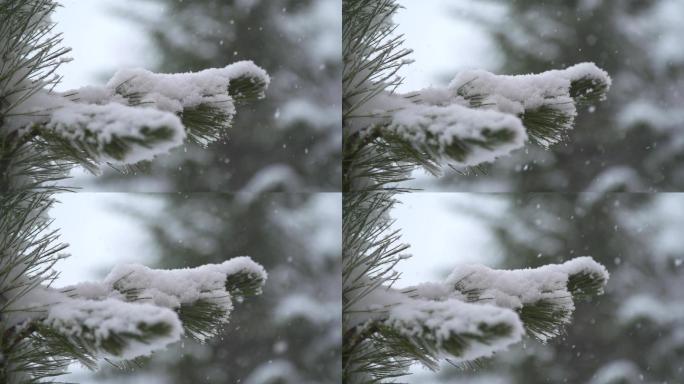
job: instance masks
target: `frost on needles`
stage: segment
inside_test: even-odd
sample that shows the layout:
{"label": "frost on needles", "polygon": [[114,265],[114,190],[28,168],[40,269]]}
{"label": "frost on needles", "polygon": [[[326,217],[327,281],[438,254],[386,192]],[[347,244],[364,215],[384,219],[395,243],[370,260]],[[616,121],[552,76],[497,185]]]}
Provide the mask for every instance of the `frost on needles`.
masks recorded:
{"label": "frost on needles", "polygon": [[76,361],[95,369],[100,358],[124,362],[145,356],[187,336],[202,341],[217,335],[237,304],[247,297],[259,294],[267,276],[263,268],[247,257],[232,258],[221,264],[174,270],[155,270],[139,265],[118,266],[101,282],[85,283],[58,289],[53,284],[58,273],[52,268],[64,255],[67,245],[59,242],[59,233],[51,227],[48,212],[54,201],[53,194],[69,190],[62,181],[73,167],[82,166],[94,172],[107,164],[133,166],[142,161],[149,161],[187,142],[205,146],[225,136],[241,104],[263,97],[270,78],[265,71],[249,61],[193,73],[158,74],[142,69],[120,70],[105,86],[90,86],[67,92],[53,90],[60,79],[56,72],[61,64],[70,60],[64,56],[70,50],[60,47],[61,37],[52,33],[54,26],[49,17],[57,5],[51,0],[0,0],[0,383],[40,383],[63,374],[69,364]]}
{"label": "frost on needles", "polygon": [[[407,244],[402,243],[400,230],[394,228],[391,213],[397,194],[411,191],[401,186],[416,168],[438,175],[446,166],[458,169],[481,166],[524,146],[528,142],[546,148],[561,141],[572,128],[580,107],[590,106],[604,99],[611,84],[608,74],[590,62],[537,74],[506,76],[475,70],[457,73],[448,86],[428,88],[403,94],[396,91],[402,80],[396,73],[411,61],[407,59],[411,51],[405,48],[392,17],[399,7],[395,0],[343,0],[343,381],[349,383],[390,382],[406,374],[412,364],[419,362],[435,370],[443,360],[468,366],[503,349],[527,336],[543,342],[560,334],[570,322],[576,303],[601,294],[609,276],[605,268],[590,257],[575,258],[562,264],[510,271],[496,270],[480,265],[457,266],[445,281],[398,289],[400,274],[394,269],[406,256]],[[429,255],[415,255],[423,258],[429,263]]]}

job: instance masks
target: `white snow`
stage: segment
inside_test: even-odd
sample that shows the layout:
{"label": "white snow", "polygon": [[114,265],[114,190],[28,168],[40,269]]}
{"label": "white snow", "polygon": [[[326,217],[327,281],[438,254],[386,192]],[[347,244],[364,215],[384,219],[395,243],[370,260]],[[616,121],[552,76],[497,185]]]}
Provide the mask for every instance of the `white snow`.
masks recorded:
{"label": "white snow", "polygon": [[223,68],[214,68],[192,73],[164,74],[157,74],[144,69],[127,69],[118,71],[108,82],[107,87],[122,95],[139,94],[142,98],[140,103],[150,103],[162,110],[179,113],[186,108],[196,107],[202,104],[208,104],[214,107],[222,109],[226,115],[233,116],[235,112],[233,101],[228,92],[230,80],[246,76],[257,79],[266,84],[270,83],[270,78],[265,71],[250,61],[241,61],[229,65]]}
{"label": "white snow", "polygon": [[236,257],[219,264],[208,264],[193,268],[189,268],[169,270],[157,270],[138,264],[121,265],[114,268],[102,283],[82,283],[72,287],[64,288],[69,293],[80,297],[91,298],[100,298],[108,296],[121,298],[128,291],[135,291],[138,301],[154,303],[159,306],[175,309],[179,308],[183,304],[191,304],[199,300],[206,300],[220,306],[224,309],[226,322],[233,307],[231,297],[225,286],[227,277],[237,273],[248,273],[266,280],[267,274],[263,268],[248,257]]}
{"label": "white snow", "polygon": [[569,112],[574,112],[569,94],[571,82],[586,78],[611,86],[611,78],[607,73],[599,68],[593,63],[580,63],[562,70],[550,70],[537,74],[515,75],[496,75],[483,70],[470,70],[459,73],[451,82],[448,87],[455,95],[459,90],[468,96],[483,95],[493,97],[489,101],[497,103],[497,108],[503,112],[520,114],[527,110],[538,108],[542,106],[560,104],[557,108],[563,108]]}
{"label": "white snow", "polygon": [[[461,356],[444,355],[457,362],[469,361],[477,358],[490,356],[498,351],[506,349],[509,345],[520,341],[525,332],[522,323],[515,312],[509,309],[485,304],[466,303],[456,299],[449,299],[442,301],[420,300],[409,299],[391,308],[388,313],[388,317],[385,323],[404,335],[409,337],[414,336],[427,338],[433,340],[439,348],[446,342],[455,337],[460,337],[470,343]],[[492,327],[502,324],[510,328],[510,333],[502,337],[495,337],[481,342],[463,336],[467,334],[485,336],[480,327],[484,325]]]}
{"label": "white snow", "polygon": [[606,269],[589,257],[579,257],[561,264],[547,265],[533,269],[529,268],[517,270],[496,270],[480,265],[466,265],[456,268],[445,281],[447,285],[455,289],[464,291],[477,290],[479,297],[497,305],[512,309],[517,309],[527,304],[531,304],[543,300],[549,300],[559,307],[565,309],[567,316],[562,322],[569,322],[574,306],[571,293],[566,289],[569,276],[584,272],[600,274],[607,282],[609,275]]}
{"label": "white snow", "polygon": [[182,325],[175,312],[170,309],[143,303],[129,303],[114,299],[95,300],[79,299],[69,299],[51,306],[43,323],[53,328],[62,335],[81,337],[99,345],[114,335],[125,333],[130,335],[143,336],[150,336],[145,331],[144,327],[165,324],[169,330],[168,334],[152,338],[146,338],[144,342],[137,341],[129,337],[125,338],[128,344],[120,355],[113,356],[103,353],[107,357],[119,359],[128,359],[147,355],[156,350],[163,349],[168,345],[179,340],[183,332]]}
{"label": "white snow", "polygon": [[[418,289],[405,290],[401,292],[387,287],[380,287],[364,297],[347,312],[349,317],[344,326],[349,327],[359,326],[364,327],[374,321],[380,321],[406,337],[420,337],[434,342],[438,357],[446,357],[455,361],[467,361],[482,357],[486,357],[519,341],[524,334],[524,328],[517,314],[511,309],[483,303],[467,303],[462,295],[452,291],[448,293],[443,284],[430,284]],[[494,326],[503,324],[509,328],[509,333],[484,341],[468,340],[469,344],[460,356],[452,356],[442,349],[444,344],[459,334],[483,335],[482,326]],[[424,292],[428,297],[421,297]]]}
{"label": "white snow", "polygon": [[[480,324],[492,325],[505,324],[511,329],[509,334],[482,343],[476,342],[460,356],[450,356],[461,361],[467,361],[490,355],[520,340],[524,332],[523,324],[516,311],[526,305],[545,300],[553,302],[566,316],[559,321],[567,324],[574,309],[573,297],[566,286],[571,275],[586,273],[602,276],[606,282],[609,277],[607,269],[589,257],[578,257],[562,264],[548,265],[533,269],[507,270],[495,270],[482,265],[475,264],[459,266],[441,283],[433,282],[398,290],[384,286],[371,290],[362,296],[347,311],[348,317],[344,325],[349,329],[358,326],[362,327],[374,321],[381,321],[404,335],[425,337],[435,342],[438,350],[442,344],[455,334],[462,333],[481,335]],[[477,292],[477,302],[469,302],[468,292]],[[537,335],[543,339],[548,335]]]}
{"label": "white snow", "polygon": [[[8,102],[8,108],[3,126],[5,130],[27,133],[36,126],[53,132],[78,147],[86,142],[101,152],[92,154],[97,161],[128,164],[151,159],[181,145],[186,137],[185,129],[179,117],[186,108],[208,105],[221,110],[230,121],[235,113],[235,104],[229,93],[229,82],[244,75],[268,85],[270,78],[264,70],[249,61],[241,61],[219,69],[214,68],[194,73],[170,74],[158,74],[142,69],[128,69],[117,72],[105,87],[89,86],[63,93],[53,92],[44,89],[29,95],[27,91],[15,93]],[[115,159],[102,153],[104,146],[123,139],[130,147],[121,159]],[[146,138],[146,134],[163,128],[169,131],[169,137],[162,140],[153,140]]]}
{"label": "white snow", "polygon": [[[87,143],[95,146],[100,151],[96,154],[101,161],[132,164],[144,160],[150,160],[156,156],[182,144],[186,136],[185,130],[180,120],[176,115],[150,108],[134,108],[115,103],[111,103],[103,105],[93,104],[82,104],[67,102],[64,106],[53,111],[45,128],[52,130],[61,137],[77,143]],[[105,146],[119,139],[135,139],[126,142],[133,147],[126,152],[123,159],[114,159],[102,152]],[[171,133],[170,139],[157,141],[152,144],[145,136],[145,131],[165,130]]]}
{"label": "white snow", "polygon": [[[515,116],[491,110],[474,109],[456,104],[446,106],[413,104],[399,110],[392,115],[392,119],[386,129],[398,135],[419,148],[424,145],[435,148],[445,163],[463,166],[476,165],[481,163],[493,161],[497,158],[508,154],[512,151],[523,146],[528,137],[520,120]],[[471,152],[461,161],[451,158],[447,153],[447,148],[459,142],[464,144],[471,139],[487,143],[486,133],[495,133],[500,131],[509,132],[512,140],[493,146],[471,146]]]}
{"label": "white snow", "polygon": [[186,304],[191,304],[199,300],[206,300],[224,309],[224,316],[218,321],[227,322],[232,308],[232,298],[226,287],[227,276],[239,273],[246,273],[265,281],[267,277],[265,269],[247,257],[236,257],[219,264],[209,264],[198,267],[172,270],[155,270],[141,265],[133,264],[116,267],[102,282],[85,282],[58,290],[42,286],[31,289],[9,308],[12,315],[5,320],[10,324],[18,324],[28,321],[40,320],[61,334],[82,337],[98,345],[114,334],[124,332],[132,335],[145,336],[145,327],[161,323],[167,326],[168,333],[143,342],[126,339],[129,343],[120,355],[107,357],[129,359],[148,354],[180,339],[183,333],[183,326],[175,310]]}
{"label": "white snow", "polygon": [[[568,123],[561,129],[566,130],[572,128],[577,113],[575,104],[570,94],[571,82],[586,78],[590,79],[597,84],[605,83],[609,88],[612,82],[609,75],[592,63],[581,63],[562,70],[552,70],[537,74],[517,75],[496,75],[483,70],[477,70],[463,71],[456,76],[449,85],[451,96],[460,95],[467,98],[476,97],[484,97],[482,103],[484,108],[493,109],[519,116],[524,115],[526,111],[536,110],[542,107],[553,108],[569,118]],[[554,144],[553,140],[545,144]]]}

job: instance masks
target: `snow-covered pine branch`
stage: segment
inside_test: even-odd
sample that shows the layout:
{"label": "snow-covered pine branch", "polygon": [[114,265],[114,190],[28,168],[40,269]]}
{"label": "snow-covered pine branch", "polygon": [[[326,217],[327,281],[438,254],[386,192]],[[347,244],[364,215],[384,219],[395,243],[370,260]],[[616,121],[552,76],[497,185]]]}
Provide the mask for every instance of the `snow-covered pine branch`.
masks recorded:
{"label": "snow-covered pine branch", "polygon": [[238,257],[217,265],[204,265],[193,269],[154,270],[141,265],[125,265],[117,267],[101,282],[85,283],[60,289],[41,287],[33,289],[11,304],[5,311],[4,326],[11,330],[31,330],[31,338],[38,340],[57,357],[77,360],[91,368],[96,368],[98,358],[129,360],[147,355],[179,340],[184,335],[202,341],[219,334],[221,324],[228,322],[234,301],[240,302],[247,296],[259,294],[267,276],[263,268],[247,257]]}
{"label": "snow-covered pine branch", "polygon": [[[409,170],[417,166],[434,173],[446,166],[463,168],[490,162],[524,146],[527,141],[546,147],[559,142],[574,125],[578,107],[591,105],[604,100],[612,82],[608,74],[592,63],[581,63],[562,70],[553,70],[542,73],[514,76],[497,75],[481,70],[464,71],[456,75],[447,87],[434,87],[404,94],[395,91],[401,80],[396,71],[410,62],[404,58],[412,52],[401,47],[402,37],[393,34],[397,26],[392,23],[392,14],[399,8],[394,0],[371,2],[364,0],[344,0],[344,71],[343,117],[345,146],[346,188],[354,190],[372,188],[384,180],[374,180],[369,184],[356,180],[353,186],[350,179],[356,174],[364,172],[367,164],[368,151],[384,154],[388,164],[400,162],[410,165]],[[393,178],[400,181],[407,176],[396,170]]]}
{"label": "snow-covered pine branch", "polygon": [[178,340],[183,334],[201,341],[217,335],[221,325],[227,321],[235,303],[246,297],[260,293],[266,278],[263,268],[246,257],[232,259],[220,264],[180,270],[158,271],[137,265],[116,267],[102,283],[85,283],[59,290],[52,286],[57,273],[52,266],[67,255],[61,253],[67,246],[59,241],[58,231],[50,228],[49,210],[54,202],[53,193],[69,190],[56,184],[74,167],[79,165],[95,171],[105,163],[131,165],[167,152],[187,141],[205,145],[220,138],[231,125],[238,105],[263,96],[270,79],[265,71],[248,61],[195,73],[157,74],[141,69],[119,71],[105,86],[87,87],[64,93],[53,91],[60,79],[56,72],[69,50],[60,47],[61,37],[52,33],[50,15],[57,5],[51,0],[0,0],[0,383],[40,382],[63,374],[67,366],[76,360],[94,369],[98,358],[126,360],[146,355]]}
{"label": "snow-covered pine branch", "polygon": [[357,108],[353,115],[349,116],[348,130],[363,140],[370,137],[399,142],[410,147],[439,165],[472,166],[492,161],[522,147],[529,138],[536,143],[545,146],[557,143],[562,139],[564,133],[572,128],[577,114],[577,106],[601,101],[610,85],[610,77],[592,63],[582,63],[563,70],[554,70],[535,75],[507,76],[495,75],[485,71],[466,71],[458,74],[447,88],[429,88],[406,94],[384,91]]}
{"label": "snow-covered pine branch", "polygon": [[[49,149],[64,155],[65,159],[93,167],[99,163],[132,164],[153,158],[183,144],[186,139],[196,143],[207,144],[221,137],[230,126],[236,111],[236,103],[252,98],[262,98],[270,77],[264,71],[247,60],[219,69],[210,69],[195,73],[177,74],[156,74],[142,69],[118,71],[105,87],[90,86],[60,94],[45,88],[38,90],[26,99],[21,92],[9,98],[10,106],[1,113],[6,117],[3,128],[6,135],[15,134],[18,139],[39,140]],[[24,99],[21,103],[13,103],[15,97]]]}
{"label": "snow-covered pine branch", "polygon": [[[345,324],[345,335],[353,341],[351,348],[364,350],[370,342],[390,345],[396,354],[390,358],[399,361],[405,359],[418,361],[435,370],[440,360],[446,358],[452,362],[465,363],[494,354],[519,341],[526,334],[542,342],[559,335],[570,321],[577,300],[586,300],[602,293],[609,276],[606,269],[589,257],[579,257],[558,265],[548,265],[533,269],[509,270],[494,270],[482,265],[466,265],[456,268],[444,282],[423,284],[399,290],[384,285],[365,295],[347,310],[350,314]],[[360,373],[365,371],[363,353],[358,361],[349,361],[352,376],[356,364]]]}
{"label": "snow-covered pine branch", "polygon": [[[51,34],[53,26],[48,17],[56,5],[47,0],[7,0],[0,5],[0,41],[3,45],[3,64],[0,70],[0,86],[2,126],[0,131],[4,152],[9,153],[30,142],[40,145],[42,150],[55,155],[53,160],[83,165],[94,171],[101,163],[132,164],[153,158],[183,144],[186,139],[194,143],[207,144],[220,138],[231,125],[236,112],[236,104],[263,97],[270,80],[268,74],[250,61],[238,62],[219,69],[209,69],[195,73],[169,74],[157,74],[141,69],[130,69],[118,71],[105,86],[90,86],[63,93],[53,91],[60,78],[55,73],[61,64],[70,60],[63,57],[70,50],[59,47],[60,37]],[[0,168],[3,174],[10,170]]]}

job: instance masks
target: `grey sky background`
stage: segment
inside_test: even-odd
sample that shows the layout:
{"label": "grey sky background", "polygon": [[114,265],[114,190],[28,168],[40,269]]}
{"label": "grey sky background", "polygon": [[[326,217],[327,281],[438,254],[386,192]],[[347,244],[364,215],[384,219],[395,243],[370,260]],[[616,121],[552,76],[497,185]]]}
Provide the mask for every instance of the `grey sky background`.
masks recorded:
{"label": "grey sky background", "polygon": [[[404,82],[398,90],[404,92],[413,91],[433,85],[446,86],[458,71],[466,69],[479,69],[494,70],[499,66],[501,59],[492,41],[481,26],[473,19],[472,14],[482,12],[483,3],[475,0],[399,0],[398,3],[403,7],[393,19],[398,25],[397,31],[405,37],[405,47],[413,49],[413,54],[409,57],[416,62],[404,67],[399,74],[404,77]],[[502,9],[495,7],[487,7],[490,14],[500,14]]]}
{"label": "grey sky background", "polygon": [[73,48],[69,56],[75,59],[59,68],[63,79],[57,90],[67,90],[91,84],[100,84],[106,82],[106,77],[122,67],[140,67],[153,60],[149,42],[140,26],[114,14],[113,10],[118,9],[124,10],[134,7],[150,14],[160,11],[158,6],[143,1],[127,0],[59,0],[60,6],[52,17],[57,24],[56,31],[63,34],[64,45]]}

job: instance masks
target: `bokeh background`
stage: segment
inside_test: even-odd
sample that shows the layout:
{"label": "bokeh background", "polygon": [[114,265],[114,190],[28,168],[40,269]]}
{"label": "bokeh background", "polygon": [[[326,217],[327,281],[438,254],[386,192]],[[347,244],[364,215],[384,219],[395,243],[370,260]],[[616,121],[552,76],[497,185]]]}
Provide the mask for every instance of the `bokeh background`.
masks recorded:
{"label": "bokeh background", "polygon": [[60,68],[63,79],[58,90],[67,90],[90,84],[104,84],[116,70],[125,67],[141,67],[160,72],[183,72],[223,66],[239,60],[252,60],[270,73],[272,80],[266,99],[242,107],[225,139],[204,148],[189,145],[157,158],[147,171],[126,175],[107,168],[98,176],[76,170],[68,184],[80,188],[77,193],[61,194],[51,214],[72,256],[55,266],[61,273],[57,286],[102,278],[116,264],[133,262],[161,268],[179,268],[221,262],[233,256],[248,255],[268,269],[269,278],[263,295],[238,305],[222,337],[203,345],[185,340],[156,355],[144,366],[132,372],[122,372],[103,362],[101,372],[94,374],[74,365],[71,374],[59,379],[83,383],[184,383],[335,383],[340,381],[341,243],[340,153],[341,147],[341,0],[211,0],[201,1],[155,0],[58,0],[63,5],[53,17],[74,60]]}
{"label": "bokeh background", "polygon": [[547,151],[531,145],[486,167],[486,174],[479,172],[466,176],[450,170],[441,178],[431,178],[418,171],[412,185],[429,190],[502,192],[532,191],[587,192],[648,192],[684,190],[684,53],[680,39],[684,34],[684,2],[676,0],[635,0],[613,1],[586,0],[550,1],[526,0],[428,0],[419,2],[400,0],[404,8],[395,19],[406,38],[406,47],[414,49],[414,63],[405,67],[402,74],[406,79],[401,91],[410,91],[433,85],[445,86],[460,69],[482,68],[499,74],[524,74],[562,68],[584,61],[594,62],[612,76],[613,85],[606,101],[581,111],[574,130],[568,132],[566,140]]}

